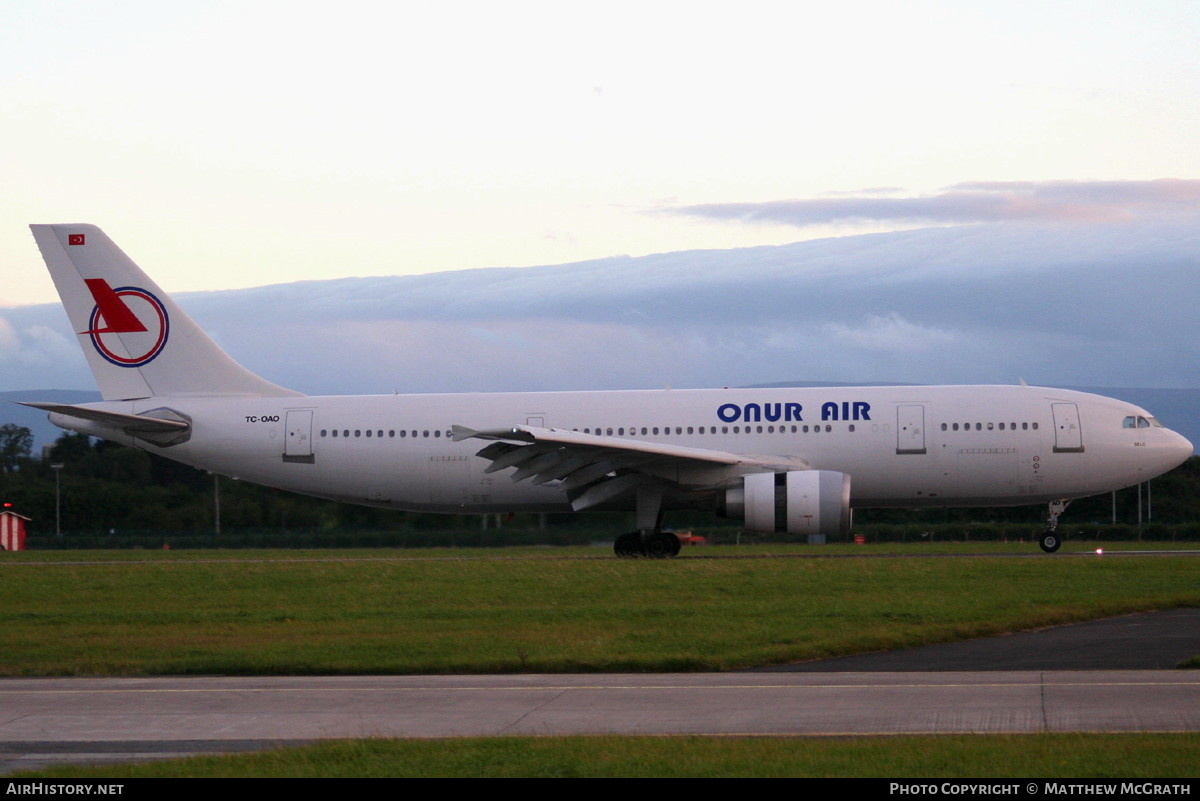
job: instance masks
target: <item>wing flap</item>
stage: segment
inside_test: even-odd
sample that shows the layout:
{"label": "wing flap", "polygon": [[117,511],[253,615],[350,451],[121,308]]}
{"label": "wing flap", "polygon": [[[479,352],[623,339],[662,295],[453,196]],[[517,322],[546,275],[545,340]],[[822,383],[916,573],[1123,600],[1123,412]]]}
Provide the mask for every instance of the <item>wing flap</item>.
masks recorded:
{"label": "wing flap", "polygon": [[509,428],[478,430],[461,426],[452,426],[452,437],[456,442],[474,438],[492,442],[475,454],[491,462],[484,470],[489,473],[516,467],[510,478],[515,482],[529,480],[534,484],[543,485],[555,481],[577,510],[599,505],[636,490],[642,484],[667,482],[685,490],[713,489],[747,473],[786,470],[811,470],[809,462],[797,457],[747,454],[557,429],[518,425]]}
{"label": "wing flap", "polygon": [[[808,463],[793,457],[759,456],[669,444],[629,438],[597,435],[559,429],[541,428],[522,425],[504,429],[476,430],[457,425],[452,427],[452,437],[456,442],[471,438],[536,444],[551,443],[567,446],[573,452],[578,449],[612,450],[662,456],[670,458],[733,465],[786,463],[793,469],[804,469]],[[493,459],[492,452],[486,448],[477,455]],[[804,466],[796,466],[797,461]]]}

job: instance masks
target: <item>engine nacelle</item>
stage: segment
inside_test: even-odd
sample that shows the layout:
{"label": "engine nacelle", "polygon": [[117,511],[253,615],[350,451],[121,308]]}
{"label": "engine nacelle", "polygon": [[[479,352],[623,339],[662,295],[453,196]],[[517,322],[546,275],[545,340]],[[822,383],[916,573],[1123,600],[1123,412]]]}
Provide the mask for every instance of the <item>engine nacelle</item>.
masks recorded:
{"label": "engine nacelle", "polygon": [[726,490],[725,511],[727,517],[743,519],[747,530],[769,533],[784,532],[791,534],[836,537],[848,535],[851,523],[850,498],[850,476],[836,471],[805,470],[776,473],[757,473],[743,476],[742,486]]}

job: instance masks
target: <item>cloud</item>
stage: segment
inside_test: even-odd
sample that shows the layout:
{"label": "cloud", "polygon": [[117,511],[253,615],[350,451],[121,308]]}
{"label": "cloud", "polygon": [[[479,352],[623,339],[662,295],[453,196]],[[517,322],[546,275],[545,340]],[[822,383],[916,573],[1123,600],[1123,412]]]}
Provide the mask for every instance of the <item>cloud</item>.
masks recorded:
{"label": "cloud", "polygon": [[0,365],[8,364],[22,367],[39,365],[66,358],[78,359],[78,347],[61,332],[45,324],[35,323],[21,326],[15,325],[8,319],[0,316]]}
{"label": "cloud", "polygon": [[20,347],[20,340],[15,329],[9,321],[0,316],[0,358],[12,358],[18,351]]}
{"label": "cloud", "polygon": [[957,335],[952,332],[911,323],[895,312],[882,315],[868,315],[861,326],[854,327],[839,322],[825,325],[825,329],[834,340],[841,343],[865,349],[904,352],[919,352],[954,342]]}
{"label": "cloud", "polygon": [[[1056,225],[1035,221],[931,228],[807,241],[778,246],[681,252],[553,266],[310,282],[232,291],[182,294],[175,299],[235,358],[272,381],[310,393],[513,391],[729,386],[796,380],[832,382],[991,383],[1027,380],[1045,385],[1200,387],[1200,282],[1195,279],[1200,260],[1200,215],[1140,218],[1129,224]],[[59,305],[7,308],[0,316],[0,366],[5,368],[2,389],[94,386],[82,355]],[[1079,186],[1037,185],[1046,196],[1082,203]],[[1122,186],[1109,191],[1143,203],[1170,194]]]}
{"label": "cloud", "polygon": [[745,222],[772,222],[803,227],[842,222],[878,222],[940,224],[1023,221],[1060,222],[1120,222],[1151,214],[1167,214],[1180,211],[1194,213],[1200,205],[1200,180],[1167,179],[1146,181],[969,182],[957,184],[929,196],[895,197],[893,188],[869,190],[858,195],[745,203],[722,203],[681,206],[666,209],[666,213]]}

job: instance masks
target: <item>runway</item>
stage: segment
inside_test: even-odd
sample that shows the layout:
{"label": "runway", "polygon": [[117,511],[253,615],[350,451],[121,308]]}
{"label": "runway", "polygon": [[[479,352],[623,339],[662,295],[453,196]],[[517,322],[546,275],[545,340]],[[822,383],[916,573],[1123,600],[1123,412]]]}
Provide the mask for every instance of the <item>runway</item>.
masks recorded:
{"label": "runway", "polygon": [[[40,678],[0,680],[0,773],[62,762],[104,762],[267,748],[329,738],[600,734],[759,736],[827,736],[964,733],[1200,731],[1200,671],[1116,668],[1160,666],[1200,652],[1200,610],[1171,610],[994,638],[793,666],[790,671],[698,674],[325,677]],[[961,664],[996,663],[996,653],[1007,654],[1008,671],[955,669]],[[1073,671],[1060,665],[1103,669]]]}
{"label": "runway", "polygon": [[0,683],[0,771],[67,760],[126,759],[257,747],[339,737],[428,737],[592,734],[794,736],[973,733],[1200,731],[1200,674],[1188,671],[1057,672],[704,674],[246,678],[69,679],[13,679]]}

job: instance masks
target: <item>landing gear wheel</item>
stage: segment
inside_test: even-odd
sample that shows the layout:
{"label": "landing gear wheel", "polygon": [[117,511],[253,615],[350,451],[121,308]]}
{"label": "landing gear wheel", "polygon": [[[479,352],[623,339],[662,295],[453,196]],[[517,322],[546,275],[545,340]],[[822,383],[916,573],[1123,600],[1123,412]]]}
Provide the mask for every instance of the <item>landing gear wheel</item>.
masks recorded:
{"label": "landing gear wheel", "polygon": [[614,542],[614,553],[621,558],[633,558],[645,555],[641,534],[635,531],[619,535]]}
{"label": "landing gear wheel", "polygon": [[673,533],[659,531],[649,534],[645,539],[645,555],[651,558],[670,558],[675,556],[680,552],[681,544],[679,540]]}
{"label": "landing gear wheel", "polygon": [[1042,550],[1047,553],[1053,553],[1060,549],[1061,541],[1053,531],[1047,531],[1040,536],[1039,543]]}

